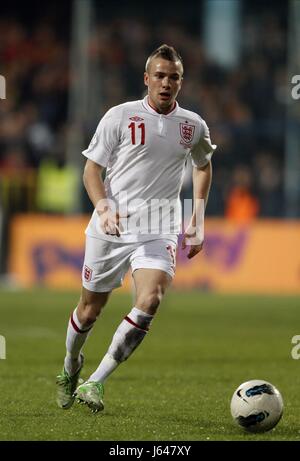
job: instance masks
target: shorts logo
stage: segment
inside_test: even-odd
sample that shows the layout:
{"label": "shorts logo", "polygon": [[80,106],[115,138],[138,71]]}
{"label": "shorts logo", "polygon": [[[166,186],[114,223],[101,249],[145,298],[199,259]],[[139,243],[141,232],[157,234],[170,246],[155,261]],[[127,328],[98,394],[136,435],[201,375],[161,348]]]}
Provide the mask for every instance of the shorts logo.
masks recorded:
{"label": "shorts logo", "polygon": [[130,117],[129,119],[136,122],[143,121],[144,119],[138,116],[132,116],[134,117]]}
{"label": "shorts logo", "polygon": [[180,133],[182,140],[186,143],[191,143],[194,137],[195,127],[194,125],[191,125],[187,123],[180,123]]}
{"label": "shorts logo", "polygon": [[84,268],[84,278],[88,283],[91,280],[93,271],[89,267],[85,265]]}

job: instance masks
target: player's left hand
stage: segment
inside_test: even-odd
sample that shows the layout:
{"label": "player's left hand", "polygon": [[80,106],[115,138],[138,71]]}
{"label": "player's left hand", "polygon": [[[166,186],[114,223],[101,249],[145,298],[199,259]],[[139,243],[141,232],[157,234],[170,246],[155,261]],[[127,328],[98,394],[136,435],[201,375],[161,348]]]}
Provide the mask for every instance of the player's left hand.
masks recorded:
{"label": "player's left hand", "polygon": [[197,255],[202,249],[203,247],[203,240],[201,240],[197,237],[195,232],[191,233],[190,234],[187,230],[183,235],[183,237],[181,245],[182,250],[185,250],[188,246],[189,248],[189,252],[188,250],[187,258],[190,259]]}

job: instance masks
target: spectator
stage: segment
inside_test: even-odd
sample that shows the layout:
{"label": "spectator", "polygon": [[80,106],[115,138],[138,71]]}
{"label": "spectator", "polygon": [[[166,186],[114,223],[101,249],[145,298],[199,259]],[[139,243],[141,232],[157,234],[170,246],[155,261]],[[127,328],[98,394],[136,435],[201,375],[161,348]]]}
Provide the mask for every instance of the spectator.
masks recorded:
{"label": "spectator", "polygon": [[[212,135],[219,147],[214,164],[215,181],[208,210],[208,214],[228,214],[236,200],[245,205],[247,196],[247,214],[257,216],[258,206],[251,190],[243,189],[246,176],[257,179],[256,184],[260,203],[259,216],[279,217],[284,215],[280,166],[283,162],[284,142],[283,120],[286,100],[281,95],[286,73],[286,43],[287,25],[284,19],[287,15],[287,6],[279,2],[272,3],[272,12],[263,1],[256,12],[257,3],[245,0],[243,11],[244,33],[241,37],[241,59],[239,65],[232,69],[224,69],[207,58],[200,36],[198,22],[193,18],[183,18],[179,20],[159,21],[145,20],[142,16],[137,20],[130,7],[118,10],[118,17],[111,15],[111,4],[101,6],[101,20],[96,23],[88,39],[87,52],[94,69],[100,70],[100,92],[94,96],[93,106],[99,108],[99,118],[110,107],[128,100],[143,97],[140,75],[143,71],[145,50],[152,49],[156,42],[166,41],[179,49],[189,69],[188,83],[184,85],[180,100],[182,105],[200,113],[211,127]],[[71,16],[62,8],[54,11],[50,4],[27,15],[11,10],[11,15],[3,15],[0,24],[0,65],[6,77],[8,98],[0,104],[0,169],[9,163],[6,152],[22,151],[22,162],[28,167],[38,168],[43,160],[56,158],[59,145],[59,162],[64,163],[66,149],[61,148],[65,145],[68,105],[69,82],[77,77],[69,71],[70,36],[64,19]],[[83,139],[89,139],[95,128],[87,121],[81,129]],[[47,18],[43,19],[42,15],[55,18],[55,28]],[[234,184],[235,189],[228,194],[228,184]],[[261,152],[262,145],[267,153],[268,161]],[[244,167],[235,169],[237,162],[243,163]],[[175,2],[173,10],[175,18],[177,6]],[[187,183],[184,188],[187,192],[191,185]],[[251,178],[251,189],[254,185]]]}
{"label": "spectator", "polygon": [[249,223],[258,216],[259,210],[259,203],[252,191],[253,179],[251,169],[247,166],[243,165],[235,168],[232,180],[233,184],[229,191],[226,202],[225,209],[225,216],[229,219],[242,224]]}

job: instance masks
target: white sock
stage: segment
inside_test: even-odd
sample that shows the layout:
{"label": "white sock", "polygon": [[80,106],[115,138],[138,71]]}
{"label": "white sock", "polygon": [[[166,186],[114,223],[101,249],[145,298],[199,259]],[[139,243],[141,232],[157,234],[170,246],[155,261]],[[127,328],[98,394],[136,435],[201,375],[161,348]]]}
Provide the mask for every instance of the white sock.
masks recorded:
{"label": "white sock", "polygon": [[114,334],[111,344],[106,354],[95,372],[89,377],[88,381],[104,382],[105,379],[118,367],[120,363],[126,360],[142,341],[148,330],[153,317],[153,316],[146,313],[135,307],[134,307],[121,323]]}
{"label": "white sock", "polygon": [[71,315],[68,325],[66,341],[66,349],[67,351],[65,359],[64,364],[65,369],[70,376],[74,375],[78,370],[81,365],[81,361],[79,360],[79,356],[82,348],[91,330],[93,325],[87,328],[84,328],[78,319],[77,314],[77,307]]}
{"label": "white sock", "polygon": [[98,367],[95,372],[91,375],[87,381],[94,381],[103,383],[108,376],[118,367],[120,363],[115,360],[109,353],[106,353]]}

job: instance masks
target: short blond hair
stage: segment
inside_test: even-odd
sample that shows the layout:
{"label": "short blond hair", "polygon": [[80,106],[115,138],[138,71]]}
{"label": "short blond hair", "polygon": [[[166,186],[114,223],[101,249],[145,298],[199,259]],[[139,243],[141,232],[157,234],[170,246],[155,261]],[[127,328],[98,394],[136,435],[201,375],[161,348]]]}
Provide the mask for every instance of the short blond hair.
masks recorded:
{"label": "short blond hair", "polygon": [[163,44],[151,53],[148,58],[145,65],[145,71],[148,72],[149,66],[150,61],[154,58],[158,58],[159,57],[166,60],[174,62],[178,62],[177,61],[181,62],[183,69],[183,62],[182,58],[179,54],[174,48],[174,47]]}

